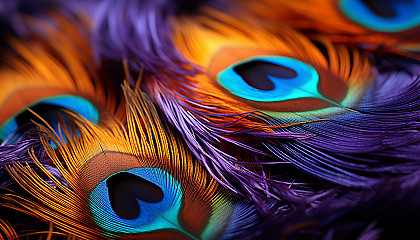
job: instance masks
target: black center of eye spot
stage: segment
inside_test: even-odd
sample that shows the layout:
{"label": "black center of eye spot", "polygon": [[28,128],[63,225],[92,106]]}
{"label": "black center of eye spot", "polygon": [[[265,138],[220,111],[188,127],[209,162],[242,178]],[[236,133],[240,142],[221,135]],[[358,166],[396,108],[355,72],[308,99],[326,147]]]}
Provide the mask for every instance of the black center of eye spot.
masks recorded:
{"label": "black center of eye spot", "polygon": [[[69,119],[66,116],[62,110],[64,108],[59,106],[51,104],[40,103],[33,106],[29,107],[30,109],[39,115],[46,121],[51,125],[53,125],[53,123],[57,123],[60,119],[59,115],[63,119],[65,124],[68,123]],[[37,118],[34,114],[29,111],[25,110],[25,111],[19,114],[16,118],[16,123],[20,126],[21,126],[27,123],[32,119],[36,119]]]}
{"label": "black center of eye spot", "polygon": [[115,213],[120,217],[124,219],[134,219],[138,217],[140,213],[140,207],[137,201],[139,199],[145,202],[154,203],[162,201],[163,197],[163,192],[161,188],[155,184],[145,179],[133,174],[126,172],[121,172],[109,177],[106,181],[111,206]]}
{"label": "black center of eye spot", "polygon": [[[395,0],[360,0],[363,2],[377,15],[386,18],[391,18],[396,17],[397,14],[392,3],[397,1]],[[412,0],[398,0],[398,1],[403,2],[412,2]]]}
{"label": "black center of eye spot", "polygon": [[233,70],[245,80],[250,86],[260,90],[269,91],[273,90],[275,86],[273,82],[267,77],[269,75],[280,78],[287,79],[296,78],[297,74],[294,70],[283,66],[268,62],[256,60],[237,65]]}

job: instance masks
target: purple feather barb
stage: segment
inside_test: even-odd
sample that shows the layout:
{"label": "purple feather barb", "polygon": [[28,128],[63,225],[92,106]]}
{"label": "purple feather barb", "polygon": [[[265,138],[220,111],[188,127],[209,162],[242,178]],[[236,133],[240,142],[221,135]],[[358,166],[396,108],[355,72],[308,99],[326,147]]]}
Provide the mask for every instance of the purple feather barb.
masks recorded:
{"label": "purple feather barb", "polygon": [[164,68],[168,73],[172,73],[176,75],[191,75],[197,72],[193,69],[180,67],[190,65],[176,50],[171,39],[172,30],[169,22],[175,15],[180,14],[188,8],[188,12],[194,12],[202,4],[207,1],[200,1],[178,0],[179,1],[153,0],[138,1],[128,0],[106,0],[97,3],[93,11],[93,39],[94,43],[93,47],[98,59],[102,57],[118,61],[126,58],[131,68],[138,70],[143,69],[147,71],[156,72],[158,68]]}

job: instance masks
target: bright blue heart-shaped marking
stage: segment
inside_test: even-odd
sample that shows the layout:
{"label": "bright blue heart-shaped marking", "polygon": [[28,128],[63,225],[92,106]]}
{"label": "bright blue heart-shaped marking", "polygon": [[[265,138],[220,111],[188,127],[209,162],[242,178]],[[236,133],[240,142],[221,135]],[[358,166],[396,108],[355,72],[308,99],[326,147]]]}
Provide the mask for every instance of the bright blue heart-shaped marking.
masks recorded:
{"label": "bright blue heart-shaped marking", "polygon": [[[282,101],[307,97],[313,97],[324,98],[318,91],[318,87],[319,77],[317,71],[311,66],[298,60],[292,58],[280,56],[255,56],[236,63],[230,66],[219,73],[217,77],[219,84],[235,95],[250,100],[262,102],[269,102]],[[265,89],[255,87],[248,83],[234,68],[254,61],[265,62],[271,64],[266,69],[274,72],[273,65],[289,69],[287,73],[293,70],[296,74],[292,76],[277,77],[282,74],[271,74],[271,75],[266,72],[261,72],[261,68],[252,75],[254,76],[261,75],[261,80],[265,77],[269,79],[273,84],[267,84]],[[259,85],[257,83],[253,85]]]}
{"label": "bright blue heart-shaped marking", "polygon": [[93,219],[101,227],[109,231],[123,233],[138,233],[151,231],[160,229],[173,228],[183,231],[178,222],[178,213],[180,209],[182,200],[182,190],[179,182],[172,177],[169,173],[159,168],[134,168],[124,172],[131,173],[157,185],[163,192],[163,197],[161,201],[154,203],[137,199],[140,209],[140,213],[138,217],[134,219],[125,219],[118,216],[114,211],[111,205],[109,197],[109,192],[106,181],[109,177],[98,184],[90,194],[89,203]]}

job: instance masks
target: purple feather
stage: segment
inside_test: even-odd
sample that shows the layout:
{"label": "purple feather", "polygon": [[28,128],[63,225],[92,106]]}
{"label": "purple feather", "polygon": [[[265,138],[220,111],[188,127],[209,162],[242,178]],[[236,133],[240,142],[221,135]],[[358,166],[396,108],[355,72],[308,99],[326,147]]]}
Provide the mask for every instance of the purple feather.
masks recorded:
{"label": "purple feather", "polygon": [[28,26],[24,19],[25,15],[41,18],[46,18],[48,12],[52,10],[56,11],[63,10],[71,11],[73,4],[69,4],[62,0],[2,0],[0,6],[0,26],[2,30],[7,29],[8,32],[16,34],[20,37],[28,37]]}
{"label": "purple feather", "polygon": [[411,173],[420,168],[420,157],[418,150],[420,146],[420,113],[418,109],[420,105],[420,80],[419,76],[401,72],[382,73],[368,90],[356,112],[351,112],[340,115],[332,116],[330,121],[320,122],[288,128],[287,131],[316,134],[315,136],[304,140],[290,141],[277,141],[279,148],[266,144],[273,153],[280,158],[291,162],[299,168],[316,176],[341,185],[349,186],[366,187],[379,183],[384,175],[391,176],[398,176]]}
{"label": "purple feather", "polygon": [[[45,157],[45,149],[37,135],[37,131],[33,124],[28,124],[23,126],[8,138],[0,144],[0,186],[5,187],[14,183],[8,174],[6,173],[5,168],[7,165],[11,165],[15,163],[28,164],[35,166],[33,160],[29,154],[30,151],[33,151],[33,154],[50,173],[66,186],[68,185],[58,169],[46,163],[50,160]],[[52,186],[55,186],[54,183],[37,168],[35,168],[42,177],[43,175],[45,181]]]}
{"label": "purple feather", "polygon": [[[301,188],[297,190],[289,187],[293,185],[298,186],[302,184],[289,181],[280,181],[269,179],[264,175],[259,175],[245,168],[241,167],[237,158],[226,153],[226,149],[221,148],[221,139],[230,143],[230,147],[238,147],[246,149],[246,153],[252,152],[261,154],[269,158],[264,152],[237,141],[226,138],[223,136],[233,136],[240,133],[224,130],[214,126],[204,124],[196,119],[193,114],[181,107],[182,103],[176,98],[160,89],[155,89],[151,95],[155,97],[157,103],[165,114],[169,122],[179,130],[185,140],[188,147],[216,180],[236,195],[244,197],[254,202],[259,212],[264,215],[268,215],[272,214],[272,209],[271,205],[275,203],[285,206],[290,203],[282,200],[286,199],[293,202],[305,201],[308,197],[312,197],[320,193],[307,188]],[[268,138],[278,138],[291,140],[306,139],[312,135],[298,133],[284,132],[261,137]],[[262,135],[259,133],[250,132],[245,136],[252,137]],[[256,158],[256,165],[261,167],[266,163]],[[288,164],[279,159],[277,164]],[[241,133],[242,138],[245,134]]]}
{"label": "purple feather", "polygon": [[181,75],[190,75],[195,73],[195,70],[179,67],[188,63],[175,49],[170,37],[172,31],[169,23],[170,19],[181,12],[186,5],[190,6],[189,10],[194,12],[203,1],[185,1],[147,0],[143,1],[123,0],[106,0],[97,3],[97,6],[92,8],[93,20],[93,46],[98,59],[103,57],[118,61],[123,59],[127,59],[131,67],[136,70],[144,69],[153,72],[160,68],[164,68],[169,72]]}
{"label": "purple feather", "polygon": [[126,59],[131,69],[138,71],[144,70],[147,72],[158,72],[158,70],[165,69],[165,73],[171,77],[182,81],[183,77],[187,75],[194,75],[199,71],[198,68],[184,58],[175,48],[171,38],[172,32],[171,20],[178,16],[199,14],[201,7],[206,5],[218,8],[232,8],[228,1],[222,0],[146,0],[139,1],[135,0],[108,0],[100,1],[94,0],[88,4],[81,2],[88,10],[93,23],[92,36],[93,41],[92,45],[97,63],[104,59],[110,59],[119,62]]}
{"label": "purple feather", "polygon": [[[14,143],[8,144],[3,144],[0,147],[0,175],[6,176],[4,167],[16,163],[29,163],[33,162],[28,152],[29,149],[33,149],[36,156],[42,159],[44,155],[44,150],[39,140],[40,139],[31,138],[27,139]],[[7,176],[0,184],[3,188],[10,183],[11,179]]]}
{"label": "purple feather", "polygon": [[361,239],[365,240],[384,239],[419,239],[420,233],[418,216],[420,213],[420,191],[418,187],[420,183],[420,172],[418,171],[410,175],[394,179],[389,179],[381,184],[373,188],[360,190],[342,189],[335,192],[335,194],[328,197],[323,200],[320,205],[315,208],[303,205],[282,218],[278,223],[277,227],[265,233],[277,233],[277,237],[288,239],[323,239],[327,240],[338,239]]}
{"label": "purple feather", "polygon": [[[420,169],[420,109],[420,80],[418,75],[419,65],[410,64],[409,68],[400,68],[390,71],[379,65],[380,72],[372,85],[367,89],[366,93],[354,110],[328,116],[329,121],[320,121],[277,129],[276,133],[262,133],[255,131],[229,131],[199,116],[182,101],[163,86],[158,84],[148,90],[156,103],[163,111],[171,124],[180,131],[188,146],[212,175],[231,191],[255,202],[262,212],[268,212],[268,203],[282,199],[287,199],[293,202],[299,202],[312,195],[317,195],[320,191],[330,189],[335,183],[343,186],[368,188],[383,182],[383,176],[397,177],[406,175]],[[271,179],[267,178],[262,171],[260,175],[240,166],[240,159],[255,159],[255,165],[265,169],[273,169]],[[311,119],[296,114],[292,122],[299,122],[327,118],[322,115],[313,115]],[[279,125],[287,123],[267,116],[267,125]],[[213,114],[209,103],[209,114]],[[290,171],[297,175],[290,175]],[[271,153],[275,158],[269,157]]]}

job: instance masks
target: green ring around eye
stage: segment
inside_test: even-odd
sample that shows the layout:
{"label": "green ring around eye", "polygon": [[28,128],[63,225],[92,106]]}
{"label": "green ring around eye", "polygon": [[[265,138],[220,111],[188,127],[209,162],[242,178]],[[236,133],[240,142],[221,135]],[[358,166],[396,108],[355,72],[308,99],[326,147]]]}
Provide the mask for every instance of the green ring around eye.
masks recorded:
{"label": "green ring around eye", "polygon": [[[57,96],[40,100],[28,106],[28,108],[36,107],[38,105],[49,105],[58,107],[65,108],[72,110],[76,112],[85,118],[91,121],[99,121],[99,114],[96,108],[87,100],[80,97],[68,95],[61,95]],[[4,140],[20,128],[17,118],[26,111],[26,109],[22,109],[21,111],[10,118],[0,127],[0,139]],[[48,122],[57,132],[58,129],[57,122]],[[41,114],[42,117],[42,113],[37,113]]]}
{"label": "green ring around eye", "polygon": [[[298,60],[292,58],[280,56],[256,56],[237,62],[218,73],[217,78],[219,84],[224,88],[236,96],[249,100],[263,102],[272,102],[303,98],[308,97],[313,97],[324,98],[318,91],[318,86],[319,76],[316,70],[311,66]],[[254,87],[246,81],[244,76],[234,70],[244,66],[256,69],[251,69],[250,77],[257,78],[252,80],[257,85],[262,81],[271,81],[270,85],[266,89]],[[294,71],[296,75],[289,74]],[[253,62],[261,65],[252,64]]]}
{"label": "green ring around eye", "polygon": [[385,1],[380,4],[391,4],[387,7],[395,12],[395,16],[387,17],[380,16],[371,10],[367,4],[360,0],[341,0],[338,5],[341,10],[348,18],[365,27],[372,30],[382,32],[399,32],[411,29],[420,26],[420,0],[414,0],[410,2]]}

